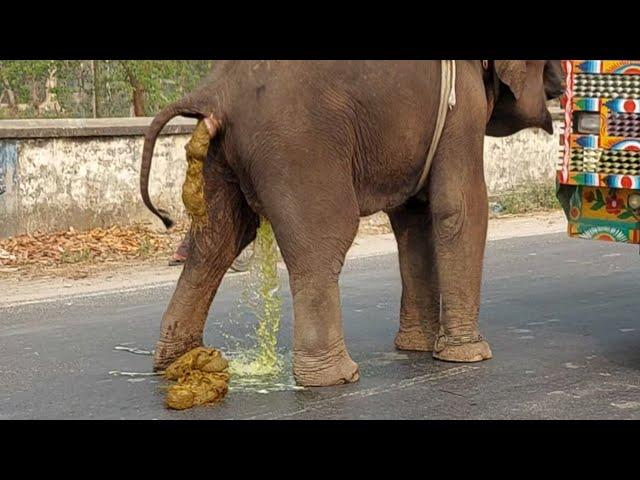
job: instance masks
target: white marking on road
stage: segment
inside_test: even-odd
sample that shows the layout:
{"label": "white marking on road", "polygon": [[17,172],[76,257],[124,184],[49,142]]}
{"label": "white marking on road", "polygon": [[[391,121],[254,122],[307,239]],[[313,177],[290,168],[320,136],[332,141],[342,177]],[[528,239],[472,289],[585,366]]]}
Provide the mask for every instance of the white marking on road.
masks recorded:
{"label": "white marking on road", "polygon": [[361,365],[370,364],[382,366],[387,365],[399,360],[408,360],[409,358],[407,354],[403,354],[394,352],[377,352],[373,355],[376,355],[376,357],[365,360],[359,362]]}
{"label": "white marking on road", "polygon": [[448,378],[479,369],[481,367],[464,365],[464,366],[454,367],[441,372],[434,373],[418,376],[387,385],[380,386],[356,391],[308,403],[306,407],[292,412],[284,413],[278,413],[270,412],[246,418],[249,420],[276,415],[271,418],[276,419],[291,417],[308,411],[308,410],[326,406],[337,400],[348,398],[364,398],[413,387],[421,384]]}
{"label": "white marking on road", "polygon": [[620,332],[625,333],[632,332],[636,330],[635,328],[622,328],[624,329],[619,329]]}
{"label": "white marking on road", "polygon": [[622,409],[633,409],[640,408],[640,402],[630,401],[622,401],[624,402],[612,403],[610,404],[613,406]]}
{"label": "white marking on road", "polygon": [[582,368],[582,366],[574,364],[570,362],[568,362],[564,364],[565,367],[571,369],[577,369]]}
{"label": "white marking on road", "polygon": [[163,375],[164,372],[134,372],[114,371],[109,371],[108,374],[114,376],[120,376],[139,377],[154,376],[158,376]]}
{"label": "white marking on road", "polygon": [[525,329],[514,329],[513,332],[516,333],[520,334],[527,333],[531,333],[531,330]]}
{"label": "white marking on road", "polygon": [[150,351],[137,348],[120,345],[114,346],[114,350],[123,351],[125,351],[133,354],[144,355],[153,355],[155,351]]}

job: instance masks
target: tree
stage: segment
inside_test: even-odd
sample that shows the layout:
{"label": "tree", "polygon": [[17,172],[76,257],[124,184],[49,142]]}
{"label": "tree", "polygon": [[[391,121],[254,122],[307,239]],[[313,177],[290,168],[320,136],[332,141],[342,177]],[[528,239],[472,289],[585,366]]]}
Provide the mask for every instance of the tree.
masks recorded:
{"label": "tree", "polygon": [[211,67],[212,61],[134,61],[122,60],[117,62],[121,68],[121,73],[128,83],[131,94],[131,100],[135,116],[145,116],[149,109],[155,112],[159,110],[161,106],[176,100],[195,85],[207,72]]}
{"label": "tree", "polygon": [[139,116],[154,115],[168,103],[176,100],[192,89],[211,68],[213,61],[185,61],[165,60],[161,61],[139,60],[44,60],[40,61],[0,61],[0,105],[10,108],[0,108],[1,115],[10,117],[47,116],[80,117]]}
{"label": "tree", "polygon": [[21,105],[28,106],[37,111],[39,105],[45,99],[40,95],[44,90],[43,85],[47,78],[49,78],[50,70],[55,67],[55,62],[47,60],[35,61],[19,61],[0,61],[0,76],[5,91],[11,99],[9,103],[13,103],[14,108],[19,108]]}

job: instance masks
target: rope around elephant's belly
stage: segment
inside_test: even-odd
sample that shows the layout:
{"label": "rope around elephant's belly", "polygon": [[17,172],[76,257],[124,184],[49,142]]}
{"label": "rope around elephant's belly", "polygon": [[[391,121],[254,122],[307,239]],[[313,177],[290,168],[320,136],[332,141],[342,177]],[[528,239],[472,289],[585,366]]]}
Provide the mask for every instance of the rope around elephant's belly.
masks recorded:
{"label": "rope around elephant's belly", "polygon": [[447,111],[453,109],[456,104],[456,92],[455,88],[456,76],[456,65],[455,60],[441,60],[441,81],[440,98],[435,129],[420,178],[411,196],[416,195],[423,187],[426,181],[447,117]]}

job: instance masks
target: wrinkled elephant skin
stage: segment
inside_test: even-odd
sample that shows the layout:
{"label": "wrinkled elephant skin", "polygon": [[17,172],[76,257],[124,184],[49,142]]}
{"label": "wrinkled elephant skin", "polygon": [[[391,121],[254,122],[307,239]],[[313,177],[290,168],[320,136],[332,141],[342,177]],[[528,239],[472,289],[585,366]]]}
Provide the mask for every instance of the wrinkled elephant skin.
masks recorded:
{"label": "wrinkled elephant skin", "polygon": [[180,115],[207,120],[211,139],[202,170],[207,221],[194,235],[193,246],[163,320],[153,366],[159,370],[190,349],[201,344],[206,316],[223,276],[244,247],[254,239],[260,214],[271,222],[289,273],[294,312],[294,376],[301,385],[322,386],[353,382],[359,378],[358,366],[350,357],[344,341],[338,280],[347,252],[357,232],[360,217],[383,211],[388,212],[398,244],[402,292],[396,348],[429,352],[440,361],[475,362],[492,358],[491,350],[478,331],[482,270],[488,218],[488,206],[483,167],[484,134],[504,136],[532,126],[551,131],[551,118],[545,102],[561,91],[561,76],[554,61],[456,61],[456,106],[449,111],[426,183],[414,196],[435,127],[440,93],[441,61],[217,61],[211,75],[192,94],[166,108],[154,119],[145,140],[141,176],[142,198],[167,226],[173,224],[167,213],[154,207],[149,199],[148,183],[153,147],[158,133],[172,117]]}

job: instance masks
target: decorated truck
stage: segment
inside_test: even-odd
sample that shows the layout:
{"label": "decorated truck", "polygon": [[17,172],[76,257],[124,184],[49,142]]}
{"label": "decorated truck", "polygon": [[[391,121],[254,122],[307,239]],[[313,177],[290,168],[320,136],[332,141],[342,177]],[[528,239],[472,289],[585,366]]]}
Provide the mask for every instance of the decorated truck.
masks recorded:
{"label": "decorated truck", "polygon": [[570,237],[640,244],[640,60],[564,60],[563,64],[566,86],[562,104],[564,111],[564,127],[560,139],[561,147],[561,159],[557,173],[557,195],[568,220],[568,233]]}

